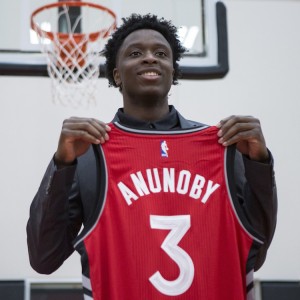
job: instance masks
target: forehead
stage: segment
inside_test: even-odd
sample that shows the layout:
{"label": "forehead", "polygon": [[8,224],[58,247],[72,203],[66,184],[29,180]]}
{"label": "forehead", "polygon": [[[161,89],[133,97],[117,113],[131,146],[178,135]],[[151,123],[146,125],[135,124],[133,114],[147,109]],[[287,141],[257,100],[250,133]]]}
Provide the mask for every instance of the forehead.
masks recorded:
{"label": "forehead", "polygon": [[140,46],[162,46],[171,50],[171,47],[169,43],[163,35],[159,32],[155,30],[149,29],[139,29],[129,34],[124,40],[120,48],[121,51],[130,47],[139,45]]}

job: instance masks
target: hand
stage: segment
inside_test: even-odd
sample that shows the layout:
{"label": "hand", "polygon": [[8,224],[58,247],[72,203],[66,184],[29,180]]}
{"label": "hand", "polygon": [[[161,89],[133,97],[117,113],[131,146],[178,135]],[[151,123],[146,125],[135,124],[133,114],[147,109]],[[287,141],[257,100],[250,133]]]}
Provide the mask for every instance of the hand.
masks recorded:
{"label": "hand", "polygon": [[64,165],[71,164],[79,156],[85,153],[88,149],[91,144],[97,144],[104,143],[109,140],[108,132],[112,129],[103,122],[92,118],[85,118],[71,117],[71,118],[64,120],[60,136],[57,150],[54,157],[56,162]]}
{"label": "hand", "polygon": [[262,162],[267,160],[269,156],[259,120],[251,116],[231,116],[222,120],[221,120],[217,126],[220,129],[218,133],[219,141],[222,145],[227,146],[235,143],[238,150],[243,154],[249,156],[250,160],[260,161]]}

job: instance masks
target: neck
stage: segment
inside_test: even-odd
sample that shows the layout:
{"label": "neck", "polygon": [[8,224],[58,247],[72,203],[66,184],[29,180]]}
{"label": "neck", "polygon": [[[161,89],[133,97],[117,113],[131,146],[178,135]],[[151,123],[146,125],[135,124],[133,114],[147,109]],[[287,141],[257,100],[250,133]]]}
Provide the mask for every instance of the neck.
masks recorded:
{"label": "neck", "polygon": [[125,102],[124,105],[124,113],[137,119],[145,121],[155,121],[160,119],[164,117],[169,111],[169,107],[167,102],[164,102],[163,105],[142,106],[130,105],[125,105]]}

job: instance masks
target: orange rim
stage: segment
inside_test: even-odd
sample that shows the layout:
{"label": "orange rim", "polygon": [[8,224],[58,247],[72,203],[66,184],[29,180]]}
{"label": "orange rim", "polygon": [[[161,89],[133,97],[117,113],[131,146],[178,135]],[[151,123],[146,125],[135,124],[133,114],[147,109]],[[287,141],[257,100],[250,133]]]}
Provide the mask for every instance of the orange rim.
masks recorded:
{"label": "orange rim", "polygon": [[67,6],[71,6],[75,7],[82,6],[90,7],[104,11],[111,15],[114,21],[110,27],[99,31],[87,34],[77,33],[72,33],[74,40],[79,42],[86,36],[88,36],[90,41],[97,40],[100,35],[104,38],[108,36],[110,32],[116,28],[116,14],[110,9],[104,6],[98,4],[86,2],[76,1],[64,1],[60,2],[49,4],[42,6],[34,11],[31,15],[31,28],[37,32],[41,36],[45,36],[53,41],[56,34],[58,36],[60,40],[64,40],[69,38],[70,34],[57,32],[55,35],[55,33],[47,31],[41,29],[38,24],[34,22],[34,17],[42,11],[53,8],[57,7],[61,7],[65,5]]}

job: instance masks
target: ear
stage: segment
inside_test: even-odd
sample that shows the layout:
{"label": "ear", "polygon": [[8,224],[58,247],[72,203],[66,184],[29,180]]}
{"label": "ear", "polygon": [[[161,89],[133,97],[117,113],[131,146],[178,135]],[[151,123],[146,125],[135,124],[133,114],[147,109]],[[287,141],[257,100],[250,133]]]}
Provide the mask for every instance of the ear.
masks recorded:
{"label": "ear", "polygon": [[120,75],[118,70],[116,67],[113,71],[113,74],[114,80],[117,86],[120,86],[122,82],[121,81]]}

